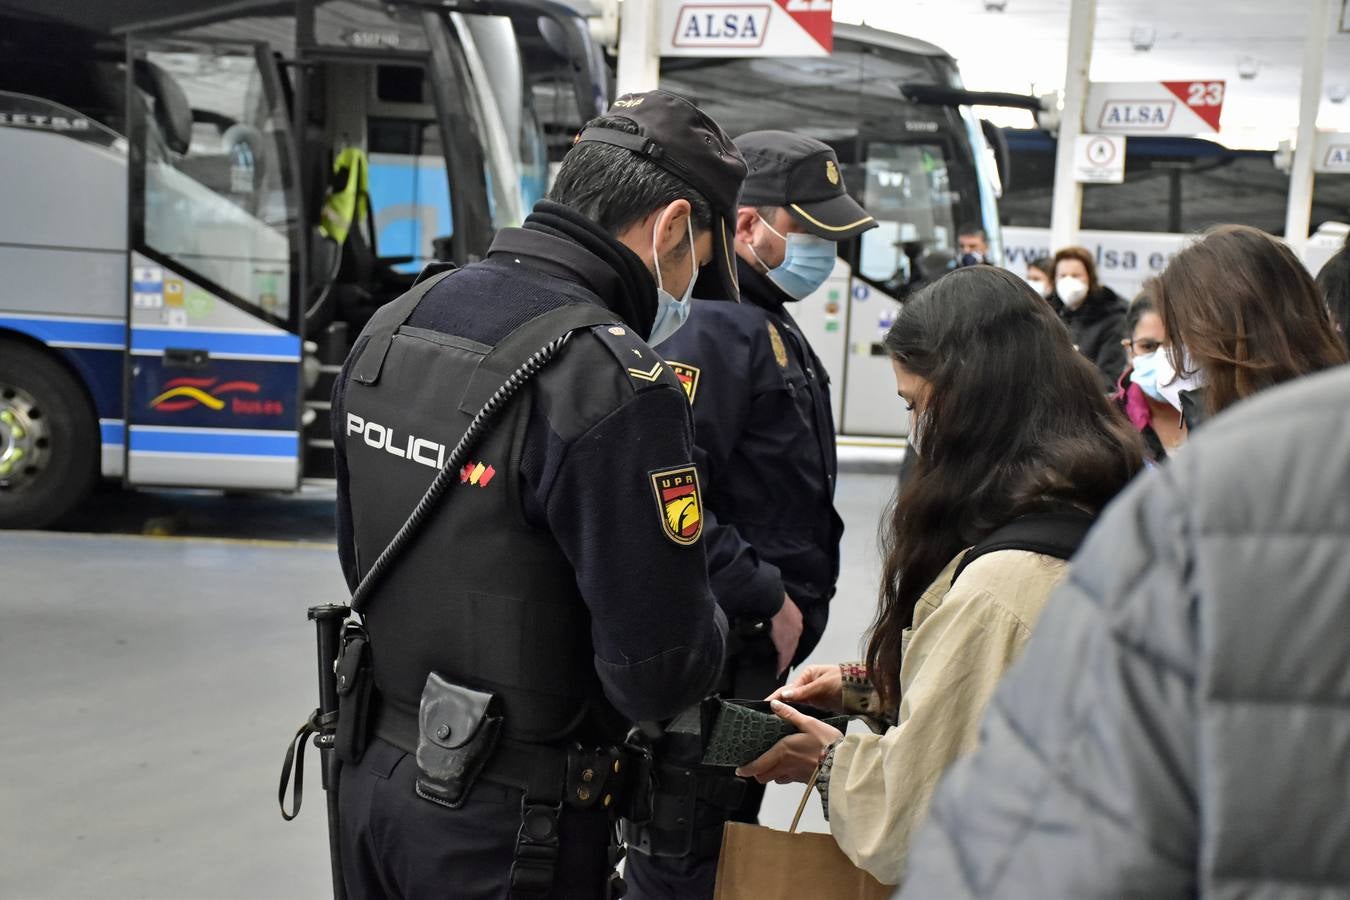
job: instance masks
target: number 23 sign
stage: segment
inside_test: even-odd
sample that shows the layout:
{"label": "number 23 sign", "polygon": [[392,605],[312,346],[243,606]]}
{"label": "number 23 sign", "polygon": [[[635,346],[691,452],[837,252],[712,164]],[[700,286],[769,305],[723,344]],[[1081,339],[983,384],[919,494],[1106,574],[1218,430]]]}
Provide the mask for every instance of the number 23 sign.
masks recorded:
{"label": "number 23 sign", "polygon": [[1227,85],[1223,80],[1179,81],[1127,83],[1092,83],[1090,87],[1083,125],[1086,132],[1093,133],[1137,135],[1198,135],[1218,132]]}

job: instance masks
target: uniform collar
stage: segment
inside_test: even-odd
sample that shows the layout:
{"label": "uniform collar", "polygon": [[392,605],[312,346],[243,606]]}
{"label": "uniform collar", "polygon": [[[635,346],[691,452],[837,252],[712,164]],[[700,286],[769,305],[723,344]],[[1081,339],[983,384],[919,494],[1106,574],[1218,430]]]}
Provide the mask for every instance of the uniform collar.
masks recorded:
{"label": "uniform collar", "polygon": [[794,298],[784,292],[764,274],[738,256],[737,261],[742,301],[750,303],[770,311],[780,311],[787,302],[796,302]]}
{"label": "uniform collar", "polygon": [[488,252],[489,258],[497,255],[514,257],[536,270],[574,282],[594,292],[605,307],[620,315],[635,332],[644,336],[650,333],[656,314],[656,285],[647,267],[636,254],[591,222],[569,208],[549,201],[540,201],[521,228],[506,228],[499,231]]}

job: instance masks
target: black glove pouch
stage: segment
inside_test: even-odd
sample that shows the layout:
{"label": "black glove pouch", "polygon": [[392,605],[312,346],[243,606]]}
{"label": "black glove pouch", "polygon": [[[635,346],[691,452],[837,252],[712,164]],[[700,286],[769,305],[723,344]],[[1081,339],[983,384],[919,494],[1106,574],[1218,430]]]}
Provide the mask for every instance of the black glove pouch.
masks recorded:
{"label": "black glove pouch", "polygon": [[460,808],[495,748],[503,720],[497,713],[498,705],[495,695],[452,684],[434,672],[428,675],[421,697],[419,711],[419,731],[416,753],[418,772],[416,791],[422,798],[453,808]]}
{"label": "black glove pouch", "polygon": [[336,683],[338,696],[338,717],[334,747],[338,757],[343,763],[354,764],[361,759],[367,744],[371,727],[373,679],[371,671],[371,653],[368,637],[363,627],[349,623],[344,627],[341,651],[335,666]]}
{"label": "black glove pouch", "polygon": [[[701,733],[704,739],[702,764],[708,766],[737,767],[750,763],[766,752],[783,737],[798,733],[795,727],[772,712],[768,701],[710,699],[704,700],[701,710]],[[843,732],[847,728],[848,717],[807,705],[788,703],[792,708],[804,714],[824,721]]]}

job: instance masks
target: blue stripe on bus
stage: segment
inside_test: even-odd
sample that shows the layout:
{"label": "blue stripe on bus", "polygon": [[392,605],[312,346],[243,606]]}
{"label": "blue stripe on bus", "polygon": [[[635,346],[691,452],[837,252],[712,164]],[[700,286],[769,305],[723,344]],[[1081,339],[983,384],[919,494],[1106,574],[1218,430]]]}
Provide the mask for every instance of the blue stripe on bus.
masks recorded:
{"label": "blue stripe on bus", "polygon": [[293,432],[280,432],[275,435],[233,433],[227,430],[182,432],[141,430],[132,425],[130,437],[130,451],[136,452],[185,453],[204,454],[297,457],[299,452],[299,435]]}
{"label": "blue stripe on bus", "polygon": [[198,349],[218,354],[284,357],[298,361],[301,349],[300,337],[289,333],[251,332],[217,332],[193,330],[177,330],[132,328],[132,351],[159,352],[169,348]]}
{"label": "blue stripe on bus", "polygon": [[125,346],[125,324],[120,321],[96,321],[75,319],[41,318],[12,314],[0,315],[0,327],[10,328],[28,335],[48,344],[103,344],[120,349]]}
{"label": "blue stripe on bus", "polygon": [[102,420],[100,424],[101,439],[104,444],[113,444],[120,445],[124,443],[125,426],[123,422],[119,421],[112,421]]}

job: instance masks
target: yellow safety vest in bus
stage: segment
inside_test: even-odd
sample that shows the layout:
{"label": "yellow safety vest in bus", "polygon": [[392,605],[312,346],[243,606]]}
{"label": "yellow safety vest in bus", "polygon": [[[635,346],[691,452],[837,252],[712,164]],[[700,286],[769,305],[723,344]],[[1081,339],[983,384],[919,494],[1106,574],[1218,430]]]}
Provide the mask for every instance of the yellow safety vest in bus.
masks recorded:
{"label": "yellow safety vest in bus", "polygon": [[357,216],[364,218],[368,215],[369,191],[369,162],[364,151],[356,147],[346,147],[335,157],[333,168],[335,186],[330,189],[320,216],[319,231],[339,245],[343,245]]}

